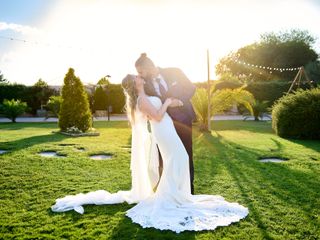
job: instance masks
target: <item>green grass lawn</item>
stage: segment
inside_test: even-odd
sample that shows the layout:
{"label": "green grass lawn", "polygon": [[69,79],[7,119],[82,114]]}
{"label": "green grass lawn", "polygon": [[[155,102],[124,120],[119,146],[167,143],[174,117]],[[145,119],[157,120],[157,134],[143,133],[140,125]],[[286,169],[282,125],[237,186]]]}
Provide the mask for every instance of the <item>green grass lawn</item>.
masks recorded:
{"label": "green grass lawn", "polygon": [[[130,129],[127,122],[96,122],[95,126],[101,134],[99,137],[85,137],[73,138],[51,132],[57,129],[57,123],[0,123],[0,149],[9,149],[8,153],[0,155],[0,224],[0,239],[320,239],[320,141],[306,141],[282,139],[273,134],[270,122],[234,121],[214,121],[212,134],[203,134],[194,130],[195,194],[216,194],[221,195],[231,202],[237,202],[249,208],[249,214],[245,219],[226,227],[219,227],[214,231],[174,233],[170,231],[160,231],[153,229],[143,229],[125,216],[125,211],[133,206],[126,204],[96,206],[86,204],[84,216],[73,211],[62,213],[53,213],[50,208],[58,197],[103,189],[113,192],[129,189],[131,185],[129,165],[130,165],[130,152],[127,148],[130,144]],[[48,158],[39,156],[37,153],[44,150],[54,150],[67,157],[61,158]],[[260,163],[258,157],[280,157],[290,159],[282,163]],[[89,154],[106,153],[114,155],[111,160],[101,161],[90,160]],[[78,151],[81,146],[86,151]]]}

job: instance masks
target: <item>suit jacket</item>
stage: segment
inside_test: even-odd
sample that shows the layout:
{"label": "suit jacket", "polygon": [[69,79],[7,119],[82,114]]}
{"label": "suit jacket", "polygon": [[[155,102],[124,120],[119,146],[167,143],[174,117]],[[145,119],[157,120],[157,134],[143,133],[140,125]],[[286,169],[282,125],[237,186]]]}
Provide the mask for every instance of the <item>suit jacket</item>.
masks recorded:
{"label": "suit jacket", "polygon": [[145,91],[147,95],[153,96],[157,96],[164,102],[166,98],[171,97],[179,99],[183,102],[183,106],[179,107],[169,107],[167,111],[171,118],[176,121],[189,125],[190,125],[195,118],[195,113],[192,105],[190,100],[194,94],[196,88],[181,70],[177,68],[159,68],[159,73],[167,83],[168,89],[166,96],[159,96],[156,91],[153,84],[152,80],[147,80],[145,86]]}

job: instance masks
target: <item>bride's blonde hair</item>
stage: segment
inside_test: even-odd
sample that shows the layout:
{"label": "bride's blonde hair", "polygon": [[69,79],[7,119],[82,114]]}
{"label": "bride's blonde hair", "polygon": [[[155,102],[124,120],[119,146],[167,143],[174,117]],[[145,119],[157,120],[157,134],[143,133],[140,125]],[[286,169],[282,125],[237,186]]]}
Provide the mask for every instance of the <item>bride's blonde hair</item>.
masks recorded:
{"label": "bride's blonde hair", "polygon": [[134,123],[135,117],[135,113],[137,101],[138,94],[135,85],[135,75],[128,74],[122,81],[122,88],[123,88],[126,99],[125,110],[129,119],[132,125]]}

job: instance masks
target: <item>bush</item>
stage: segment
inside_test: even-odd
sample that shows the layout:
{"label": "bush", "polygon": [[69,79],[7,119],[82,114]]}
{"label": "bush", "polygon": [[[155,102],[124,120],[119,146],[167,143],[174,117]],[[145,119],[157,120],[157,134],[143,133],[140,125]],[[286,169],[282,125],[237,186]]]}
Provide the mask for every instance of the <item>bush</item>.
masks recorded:
{"label": "bush", "polygon": [[6,85],[0,85],[0,102],[3,102],[5,98],[6,99],[19,99],[24,102],[27,102],[27,97],[28,87],[24,85],[20,84],[8,84]]}
{"label": "bush", "polygon": [[279,99],[274,105],[272,111],[272,126],[275,131],[278,135],[282,137],[286,137],[304,139],[320,139],[320,88],[316,88],[309,90],[299,90],[294,93],[289,94]]}
{"label": "bush", "polygon": [[70,68],[64,79],[64,84],[62,90],[62,99],[61,108],[59,114],[59,126],[62,131],[66,131],[70,127],[76,127],[84,132],[88,130],[92,127],[92,116],[89,107],[88,97],[81,82],[79,78],[74,75],[74,69]]}
{"label": "bush", "polygon": [[268,107],[272,106],[274,102],[286,94],[290,87],[292,82],[276,81],[268,81],[264,82],[254,82],[249,84],[246,88],[246,90],[252,93],[257,100],[262,101],[268,101],[267,107],[268,105]]}
{"label": "bush", "polygon": [[62,97],[60,96],[51,96],[49,99],[48,104],[47,102],[46,109],[47,109],[49,113],[48,115],[50,115],[50,114],[55,117],[58,117],[59,115],[60,107],[61,109]]}
{"label": "bush", "polygon": [[59,92],[51,88],[44,86],[27,86],[20,84],[13,84],[1,85],[0,83],[0,102],[1,102],[5,99],[19,99],[23,102],[26,102],[29,107],[26,111],[27,111],[33,114],[36,114],[37,109],[41,109],[41,104],[45,104],[48,100],[50,96],[59,94]]}
{"label": "bush", "polygon": [[13,121],[11,122],[16,122],[16,119],[17,117],[25,112],[27,108],[27,104],[24,102],[19,101],[21,100],[13,100],[15,99],[9,100],[5,99],[0,107],[0,112],[6,117]]}

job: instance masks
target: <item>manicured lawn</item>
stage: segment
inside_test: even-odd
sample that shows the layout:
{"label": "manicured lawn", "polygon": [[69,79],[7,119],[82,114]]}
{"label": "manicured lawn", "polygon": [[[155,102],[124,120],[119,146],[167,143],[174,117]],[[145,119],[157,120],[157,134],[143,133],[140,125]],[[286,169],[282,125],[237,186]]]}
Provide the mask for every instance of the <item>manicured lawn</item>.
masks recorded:
{"label": "manicured lawn", "polygon": [[[174,233],[169,231],[160,231],[153,229],[144,229],[125,217],[125,211],[132,207],[126,204],[95,206],[96,205],[85,206],[85,214],[81,215],[73,211],[62,213],[53,213],[50,208],[55,199],[66,195],[103,189],[113,192],[130,188],[130,152],[127,148],[130,144],[130,129],[127,122],[98,122],[94,125],[102,134],[98,137],[86,137],[74,138],[52,133],[53,129],[58,131],[56,123],[0,123],[0,149],[9,149],[8,153],[0,155],[0,239],[147,239],[320,239],[320,141],[303,141],[282,139],[273,134],[270,122],[234,121],[214,121],[212,134],[203,134],[194,130],[195,193],[201,193],[222,195],[226,200],[239,203],[249,208],[249,215],[239,222],[226,227],[219,227],[215,231]],[[282,163],[260,163],[258,157],[280,157],[290,159]],[[37,153],[44,150],[54,150],[67,157],[55,158],[42,157]],[[89,155],[99,153],[113,154],[112,160],[100,161],[90,160]],[[86,151],[79,151],[82,146]]]}

